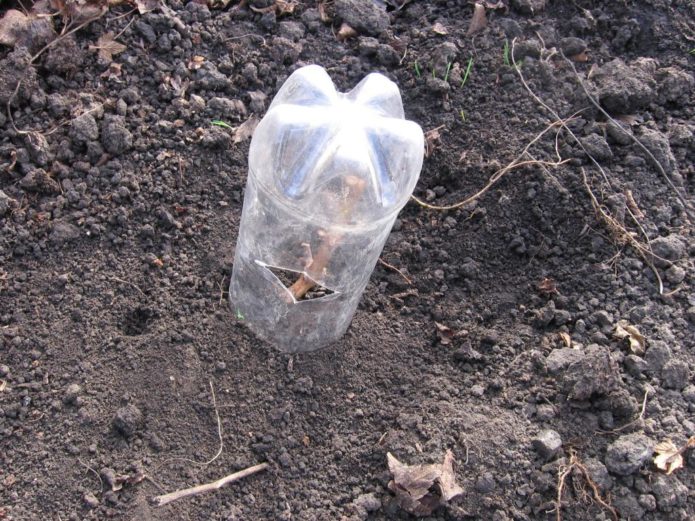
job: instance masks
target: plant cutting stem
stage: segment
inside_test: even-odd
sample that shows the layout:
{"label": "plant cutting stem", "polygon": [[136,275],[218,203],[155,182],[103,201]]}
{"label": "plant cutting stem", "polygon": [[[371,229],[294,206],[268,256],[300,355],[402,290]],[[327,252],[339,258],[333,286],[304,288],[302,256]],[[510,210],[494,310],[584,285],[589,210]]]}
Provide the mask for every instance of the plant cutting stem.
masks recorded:
{"label": "plant cutting stem", "polygon": [[[317,252],[306,269],[292,285],[288,288],[290,292],[297,301],[302,299],[317,284],[316,280],[322,277],[336,247],[342,241],[342,234],[324,230],[320,230],[320,243]],[[343,222],[348,223],[354,209],[366,186],[366,181],[354,175],[347,175],[345,179],[346,196],[340,209],[340,217]]]}

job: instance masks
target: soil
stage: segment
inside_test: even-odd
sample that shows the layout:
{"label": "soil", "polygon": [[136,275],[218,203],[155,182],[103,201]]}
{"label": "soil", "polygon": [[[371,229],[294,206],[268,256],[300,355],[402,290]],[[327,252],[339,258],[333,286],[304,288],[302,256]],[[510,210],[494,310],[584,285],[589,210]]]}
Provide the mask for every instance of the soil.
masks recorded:
{"label": "soil", "polygon": [[[475,35],[466,35],[474,7],[469,2],[337,0],[333,3],[298,2],[290,13],[287,2],[252,0],[220,9],[174,0],[144,15],[119,5],[30,60],[62,27],[61,16],[0,51],[0,103],[13,107],[0,120],[0,520],[358,520],[409,519],[388,488],[387,452],[409,465],[440,462],[451,449],[463,494],[437,509],[428,519],[555,520],[559,472],[579,461],[565,479],[561,514],[563,520],[613,519],[613,512],[596,501],[585,476],[621,520],[686,520],[695,518],[695,453],[686,450],[683,467],[666,476],[653,465],[654,446],[670,437],[678,447],[695,434],[695,310],[693,256],[694,131],[695,5],[689,0],[648,0],[623,2],[518,0],[487,3],[487,26]],[[369,72],[380,71],[400,85],[407,117],[433,133],[416,195],[432,205],[450,205],[471,196],[551,123],[577,114],[564,128],[557,124],[530,147],[523,159],[566,163],[515,168],[476,201],[451,211],[432,210],[412,202],[401,213],[381,258],[407,276],[379,263],[348,333],[339,343],[316,353],[285,355],[256,339],[231,312],[226,301],[246,177],[248,143],[212,119],[237,127],[253,115],[262,116],[282,82],[298,67],[311,62],[325,66],[340,89],[349,90]],[[214,492],[156,508],[152,496],[209,481],[263,461],[270,469]],[[618,322],[636,327],[646,340],[646,351],[614,336]],[[352,38],[336,38],[343,19],[358,32]],[[97,40],[110,32],[125,49]],[[596,212],[588,189],[613,221]],[[581,84],[613,119],[592,104]]]}

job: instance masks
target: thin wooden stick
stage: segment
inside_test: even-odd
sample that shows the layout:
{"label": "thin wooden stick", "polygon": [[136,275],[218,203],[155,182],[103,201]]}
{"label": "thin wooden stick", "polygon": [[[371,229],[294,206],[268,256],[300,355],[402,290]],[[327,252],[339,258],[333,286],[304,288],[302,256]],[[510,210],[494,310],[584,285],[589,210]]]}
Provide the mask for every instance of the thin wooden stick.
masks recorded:
{"label": "thin wooden stick", "polygon": [[180,499],[197,495],[207,492],[219,489],[224,486],[256,473],[264,470],[268,468],[268,463],[262,463],[248,468],[226,476],[216,481],[193,487],[179,490],[166,494],[154,497],[153,501],[156,506],[162,506]]}
{"label": "thin wooden stick", "polygon": [[[324,231],[316,255],[313,257],[310,265],[306,267],[306,274],[302,273],[298,279],[288,288],[290,292],[296,300],[300,300],[317,284],[316,280],[322,277],[323,273],[329,262],[335,248],[341,241],[342,235],[334,232]],[[346,198],[340,210],[340,216],[344,222],[348,222],[359,199],[366,187],[366,182],[357,176],[349,175],[345,177]]]}

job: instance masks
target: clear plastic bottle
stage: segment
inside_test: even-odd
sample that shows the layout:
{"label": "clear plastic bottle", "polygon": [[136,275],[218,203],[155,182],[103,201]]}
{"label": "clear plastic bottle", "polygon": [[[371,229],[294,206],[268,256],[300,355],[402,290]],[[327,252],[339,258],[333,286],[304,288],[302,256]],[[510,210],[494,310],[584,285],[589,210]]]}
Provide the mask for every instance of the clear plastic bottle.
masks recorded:
{"label": "clear plastic bottle", "polygon": [[423,133],[418,125],[405,119],[399,90],[395,84],[380,74],[369,74],[349,93],[338,93],[324,68],[313,65],[298,69],[284,83],[255,132],[250,145],[248,177],[230,288],[230,301],[236,317],[246,323],[255,334],[285,352],[313,351],[338,340],[346,331],[398,213],[406,203],[418,180],[423,160]]}

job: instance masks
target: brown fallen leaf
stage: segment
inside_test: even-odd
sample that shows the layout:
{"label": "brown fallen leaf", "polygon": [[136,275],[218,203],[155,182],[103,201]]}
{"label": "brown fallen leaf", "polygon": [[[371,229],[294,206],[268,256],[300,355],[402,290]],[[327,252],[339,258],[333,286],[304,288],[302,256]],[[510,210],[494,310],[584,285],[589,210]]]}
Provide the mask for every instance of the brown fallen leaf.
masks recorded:
{"label": "brown fallen leaf", "polygon": [[443,125],[427,131],[424,135],[425,139],[425,157],[429,158],[440,144],[441,135],[440,130],[444,128]]}
{"label": "brown fallen leaf", "polygon": [[551,277],[547,277],[542,279],[538,286],[538,291],[543,295],[550,295],[559,293],[557,289],[557,285],[555,280]]}
{"label": "brown fallen leaf", "polygon": [[485,5],[479,3],[475,3],[474,8],[474,12],[472,17],[467,31],[466,36],[471,36],[481,31],[486,27],[487,23],[486,14],[486,10]]}
{"label": "brown fallen leaf", "polygon": [[440,343],[443,345],[449,345],[455,333],[448,327],[436,321],[435,324]]}
{"label": "brown fallen leaf", "polygon": [[565,346],[565,347],[570,348],[572,345],[572,343],[570,335],[566,332],[560,332],[559,335]]}
{"label": "brown fallen leaf", "polygon": [[127,47],[114,39],[113,33],[108,32],[101,35],[98,40],[96,46],[89,46],[89,50],[97,50],[100,58],[109,63],[113,60],[113,55],[123,52]]}
{"label": "brown fallen leaf", "polygon": [[679,448],[669,439],[666,440],[658,444],[655,448],[656,455],[653,460],[656,467],[664,472],[668,475],[679,468],[683,467],[683,458]]}
{"label": "brown fallen leaf", "polygon": [[74,24],[82,23],[88,20],[97,19],[108,11],[109,7],[109,0],[50,0],[49,3],[52,8],[60,13],[64,20]]}
{"label": "brown fallen leaf", "polygon": [[205,61],[205,57],[198,55],[194,55],[189,61],[187,65],[188,69],[191,70],[197,70],[202,67],[202,66]]}
{"label": "brown fallen leaf", "polygon": [[646,350],[646,340],[636,327],[630,324],[626,320],[622,320],[617,323],[613,335],[615,339],[626,341],[631,353],[640,356],[644,354]]}
{"label": "brown fallen leaf", "polygon": [[435,22],[432,27],[432,31],[436,34],[441,35],[447,35],[449,31],[448,30],[444,25],[439,22]]}
{"label": "brown fallen leaf", "polygon": [[245,121],[241,125],[234,129],[232,139],[233,143],[236,144],[241,142],[247,139],[251,138],[260,120],[255,116],[251,116]]}
{"label": "brown fallen leaf", "polygon": [[438,507],[450,501],[463,493],[463,489],[457,484],[453,467],[454,459],[451,451],[448,449],[441,464],[420,465],[409,466],[398,461],[391,453],[387,453],[388,466],[393,478],[388,484],[388,488],[395,494],[397,504],[406,511],[418,516],[428,516]]}
{"label": "brown fallen leaf", "polygon": [[344,41],[350,38],[357,36],[357,31],[346,23],[342,23],[338,31],[337,36],[337,40]]}
{"label": "brown fallen leaf", "polygon": [[320,17],[321,22],[326,23],[328,23],[332,21],[331,17],[330,16],[327,11],[326,2],[322,1],[318,4],[319,19]]}
{"label": "brown fallen leaf", "polygon": [[145,479],[145,474],[139,471],[132,474],[126,475],[120,475],[115,477],[111,486],[112,491],[118,491],[122,489],[124,485],[132,485],[137,484],[141,482]]}

